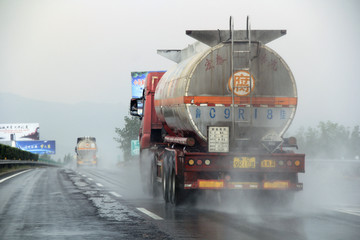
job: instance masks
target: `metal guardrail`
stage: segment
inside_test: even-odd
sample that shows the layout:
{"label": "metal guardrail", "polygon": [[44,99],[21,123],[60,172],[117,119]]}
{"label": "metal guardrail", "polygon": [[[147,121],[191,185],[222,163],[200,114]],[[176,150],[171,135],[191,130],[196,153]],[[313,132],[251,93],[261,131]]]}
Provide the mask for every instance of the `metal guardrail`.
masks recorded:
{"label": "metal guardrail", "polygon": [[0,159],[0,168],[2,167],[1,165],[23,165],[40,166],[58,167],[62,167],[63,165],[60,163],[55,162],[51,161],[43,160],[34,161],[28,160],[4,160]]}

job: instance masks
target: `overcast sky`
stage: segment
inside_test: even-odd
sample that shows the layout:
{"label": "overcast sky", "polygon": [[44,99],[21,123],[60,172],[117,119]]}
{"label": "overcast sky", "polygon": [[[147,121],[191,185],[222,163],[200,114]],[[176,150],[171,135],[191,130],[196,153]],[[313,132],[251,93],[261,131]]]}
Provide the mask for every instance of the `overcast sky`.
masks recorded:
{"label": "overcast sky", "polygon": [[328,120],[351,126],[360,124],[360,80],[359,76],[360,36],[360,1],[329,0],[315,1],[245,1],[183,0],[179,1],[119,0],[0,0],[0,92],[13,93],[24,97],[48,101],[74,103],[83,101],[105,103],[129,102],[131,89],[130,84],[130,71],[165,70],[172,66],[172,62],[156,54],[156,49],[181,49],[195,41],[184,34],[187,29],[228,29],[230,14],[235,18],[235,29],[244,29],[247,15],[251,17],[252,29],[287,29],[287,35],[268,45],[281,55],[291,68],[297,82],[299,102],[295,125],[309,125]]}

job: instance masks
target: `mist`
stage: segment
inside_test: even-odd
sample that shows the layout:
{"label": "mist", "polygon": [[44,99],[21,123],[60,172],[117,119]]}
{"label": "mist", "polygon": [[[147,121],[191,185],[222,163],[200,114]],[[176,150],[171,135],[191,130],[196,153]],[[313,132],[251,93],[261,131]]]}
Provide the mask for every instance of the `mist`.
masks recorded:
{"label": "mist", "polygon": [[[22,1],[2,0],[0,7],[0,123],[40,122],[40,139],[45,140],[56,140],[57,148],[55,160],[62,159],[65,154],[74,152],[77,137],[92,136],[97,138],[101,167],[112,167],[122,155],[114,140],[116,127],[123,127],[123,117],[128,114],[128,104],[131,97],[131,83],[130,72],[135,71],[156,71],[169,69],[174,63],[156,54],[156,49],[182,49],[195,40],[185,35],[185,30],[198,29],[228,29],[230,14],[235,18],[235,29],[245,29],[246,16],[250,15],[253,29],[287,29],[287,35],[268,44],[286,61],[295,76],[299,101],[295,118],[289,130],[294,132],[301,126],[314,126],[321,121],[331,121],[351,127],[359,124],[360,109],[355,106],[360,100],[360,83],[357,70],[360,37],[359,16],[360,5],[359,1],[281,1],[271,2],[263,0],[253,1],[231,1],[219,2],[214,0],[200,1],[147,1],[137,0],[125,2],[113,0],[103,1],[90,0],[68,1]],[[330,166],[311,168],[311,162],[304,173],[299,175],[304,183],[304,191],[298,194],[299,200],[310,204],[343,196],[340,192],[346,182],[346,170],[336,178],[332,178],[334,173]],[[333,187],[323,187],[331,181]],[[321,187],[323,191],[315,191]]]}
{"label": "mist", "polygon": [[[360,102],[360,96],[356,93],[360,87],[356,69],[357,57],[360,52],[358,44],[360,37],[360,31],[357,25],[360,21],[358,1],[290,1],[225,1],[222,5],[215,1],[175,1],[169,2],[162,0],[148,2],[140,0],[125,2],[113,0],[103,1],[90,0],[49,2],[45,1],[20,1],[2,0],[0,4],[0,75],[1,93],[10,93],[31,99],[72,104],[82,102],[107,103],[127,103],[131,97],[130,71],[168,70],[174,63],[156,54],[156,49],[182,49],[195,40],[185,35],[185,29],[228,29],[230,14],[235,18],[235,29],[245,29],[247,14],[251,17],[252,29],[287,29],[287,35],[268,44],[282,56],[294,74],[297,83],[299,102],[296,116],[291,129],[315,124],[320,121],[330,120],[349,126],[357,125],[360,117],[360,111],[351,107],[354,103]],[[127,109],[120,109],[123,115],[127,115]]]}

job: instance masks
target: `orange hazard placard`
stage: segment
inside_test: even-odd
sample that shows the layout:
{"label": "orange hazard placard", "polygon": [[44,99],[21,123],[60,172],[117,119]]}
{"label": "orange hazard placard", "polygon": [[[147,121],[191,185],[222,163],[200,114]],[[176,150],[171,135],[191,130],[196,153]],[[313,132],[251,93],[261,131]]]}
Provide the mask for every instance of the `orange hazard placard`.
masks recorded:
{"label": "orange hazard placard", "polygon": [[[250,79],[250,75],[249,71],[241,70],[236,72],[233,76],[231,76],[228,82],[228,86],[230,91],[232,91],[235,95],[240,96],[245,96],[249,95],[254,88],[254,86],[255,82],[253,74],[251,77],[251,82]],[[234,77],[234,82],[233,80]]]}

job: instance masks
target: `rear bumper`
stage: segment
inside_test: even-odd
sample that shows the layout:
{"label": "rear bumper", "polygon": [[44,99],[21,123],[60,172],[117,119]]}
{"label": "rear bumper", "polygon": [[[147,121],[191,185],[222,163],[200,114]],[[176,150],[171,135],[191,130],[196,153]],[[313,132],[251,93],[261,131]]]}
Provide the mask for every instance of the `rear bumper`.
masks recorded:
{"label": "rear bumper", "polygon": [[305,154],[284,153],[272,154],[262,154],[256,155],[236,153],[213,154],[205,153],[189,153],[184,156],[184,170],[183,174],[184,178],[184,189],[232,189],[255,190],[291,190],[298,191],[303,189],[303,184],[298,182],[298,173],[304,172],[305,166]]}
{"label": "rear bumper", "polygon": [[77,161],[77,165],[86,166],[92,166],[97,165],[97,161]]}
{"label": "rear bumper", "polygon": [[293,183],[289,181],[283,180],[274,181],[252,182],[234,182],[222,180],[218,180],[198,179],[197,181],[191,182],[184,182],[184,189],[211,189],[215,190],[226,189],[251,190],[288,190],[299,191],[303,189],[303,183]]}
{"label": "rear bumper", "polygon": [[[184,157],[184,170],[188,172],[192,171],[196,172],[217,171],[246,172],[305,172],[305,154],[259,154],[259,155],[228,153],[223,154],[199,153],[187,153]],[[206,160],[209,160],[209,165],[205,164]],[[191,160],[195,163],[193,165]],[[199,159],[201,162],[197,163]]]}

